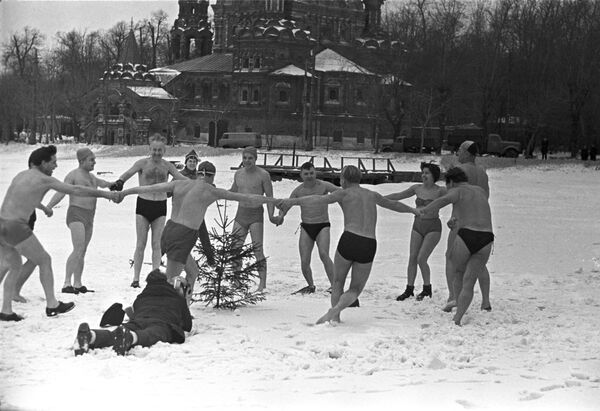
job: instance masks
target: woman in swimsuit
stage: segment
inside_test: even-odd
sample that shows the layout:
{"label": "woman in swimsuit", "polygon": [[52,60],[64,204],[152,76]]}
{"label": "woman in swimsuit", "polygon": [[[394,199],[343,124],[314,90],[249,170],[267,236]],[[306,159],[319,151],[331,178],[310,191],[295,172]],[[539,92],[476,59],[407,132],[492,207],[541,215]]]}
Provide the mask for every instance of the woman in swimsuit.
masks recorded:
{"label": "woman in swimsuit", "polygon": [[[417,265],[420,269],[423,277],[423,290],[416,298],[419,302],[425,297],[432,297],[430,278],[430,270],[427,260],[440,240],[442,228],[438,212],[420,216],[415,216],[411,234],[409,261],[407,271],[407,285],[405,291],[395,299],[398,301],[402,301],[414,295],[414,285],[417,273]],[[440,167],[432,163],[421,163],[422,179],[423,183],[414,185],[404,191],[386,196],[389,200],[400,200],[415,196],[417,209],[422,208],[436,199],[446,194],[446,189],[437,185],[436,182],[439,178],[441,173]]]}

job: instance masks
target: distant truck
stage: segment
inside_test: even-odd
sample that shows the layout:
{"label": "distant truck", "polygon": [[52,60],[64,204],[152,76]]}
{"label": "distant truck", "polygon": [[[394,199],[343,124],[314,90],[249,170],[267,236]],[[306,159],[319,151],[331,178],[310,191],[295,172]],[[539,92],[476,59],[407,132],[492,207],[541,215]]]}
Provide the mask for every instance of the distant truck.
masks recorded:
{"label": "distant truck", "polygon": [[243,148],[248,146],[252,146],[257,148],[261,148],[262,142],[262,138],[260,133],[250,132],[225,132],[221,137],[218,142],[218,146],[224,148]]}
{"label": "distant truck", "polygon": [[499,156],[516,158],[522,151],[522,146],[520,142],[503,140],[499,134],[489,134],[486,139],[483,134],[483,129],[475,126],[464,128],[455,128],[448,134],[445,145],[447,149],[453,152],[457,151],[461,143],[467,140],[475,141],[481,154],[490,154]]}
{"label": "distant truck", "polygon": [[425,127],[423,142],[421,140],[421,135],[423,132],[423,128],[419,127],[413,127],[410,132],[411,136],[400,136],[395,139],[384,139],[380,141],[380,148],[382,152],[401,152],[420,153],[418,152],[428,153],[437,152],[441,145],[440,132],[439,127]]}

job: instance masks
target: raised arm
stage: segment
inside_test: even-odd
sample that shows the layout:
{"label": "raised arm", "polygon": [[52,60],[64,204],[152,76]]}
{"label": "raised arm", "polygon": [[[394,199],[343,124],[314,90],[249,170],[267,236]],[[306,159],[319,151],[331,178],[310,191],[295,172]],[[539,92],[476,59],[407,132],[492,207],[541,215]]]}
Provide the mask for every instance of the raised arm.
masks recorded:
{"label": "raised arm", "polygon": [[415,185],[414,185],[403,191],[396,193],[394,193],[384,196],[384,198],[395,201],[405,199],[413,196],[416,195],[415,189]]}
{"label": "raised arm", "polygon": [[118,180],[120,180],[124,183],[125,182],[134,175],[141,170],[145,161],[145,159],[141,159],[141,160],[136,161],[132,167],[120,176]]}
{"label": "raised arm", "polygon": [[376,195],[376,204],[384,208],[401,213],[411,213],[417,215],[419,214],[417,210],[398,201],[395,201],[383,196],[379,193],[375,193]]}
{"label": "raised arm", "polygon": [[455,190],[449,190],[447,194],[435,200],[426,206],[420,209],[421,213],[424,214],[433,212],[437,212],[439,209],[444,207],[452,203],[456,203],[459,199],[459,194],[458,190],[454,189]]}
{"label": "raised arm", "polygon": [[173,163],[167,161],[168,165],[168,169],[169,175],[170,173],[173,178],[173,180],[189,180],[189,179],[180,173],[177,169]]}
{"label": "raised arm", "polygon": [[[57,191],[53,196],[48,203],[46,207],[50,210],[51,210],[65,197],[66,193],[59,192]],[[70,171],[65,178],[64,183],[72,185],[74,185],[74,180]],[[46,212],[45,209],[44,212]]]}

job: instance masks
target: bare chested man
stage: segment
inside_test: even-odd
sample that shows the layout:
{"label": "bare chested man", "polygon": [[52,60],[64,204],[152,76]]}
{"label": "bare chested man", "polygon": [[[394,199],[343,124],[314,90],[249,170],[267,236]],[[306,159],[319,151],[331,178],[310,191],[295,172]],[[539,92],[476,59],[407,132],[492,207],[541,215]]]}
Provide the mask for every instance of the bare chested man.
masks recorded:
{"label": "bare chested man", "polygon": [[[464,171],[467,176],[469,184],[475,185],[481,187],[489,199],[489,190],[488,177],[484,168],[475,164],[475,158],[478,152],[476,144],[472,141],[467,140],[462,143],[459,148],[457,153],[459,163],[458,167]],[[455,270],[452,264],[451,252],[457,233],[457,218],[453,211],[452,217],[448,223],[450,230],[448,237],[446,256],[446,275],[449,293],[448,301],[443,310],[449,312],[457,305],[456,300],[457,296],[454,292],[455,288],[453,284],[455,276]],[[491,311],[490,296],[490,279],[489,272],[485,266],[478,276],[482,297],[481,310]]]}
{"label": "bare chested man", "polygon": [[57,300],[54,293],[54,281],[50,256],[44,249],[28,225],[28,221],[33,211],[50,189],[67,194],[115,199],[116,194],[87,187],[66,184],[52,177],[52,172],[57,166],[56,147],[52,146],[39,148],[39,155],[34,156],[31,168],[16,175],[9,186],[0,210],[0,269],[10,265],[10,270],[4,284],[4,296],[0,319],[4,321],[18,321],[23,318],[12,311],[12,301],[15,291],[15,286],[22,263],[20,256],[24,256],[40,267],[40,278],[46,297],[46,316],[53,316],[70,311],[74,307],[74,303],[64,303]]}
{"label": "bare chested man", "polygon": [[[167,193],[160,191],[141,193],[137,199],[136,208],[136,246],[134,256],[134,276],[130,287],[139,288],[139,280],[149,231],[151,228],[152,234],[151,242],[152,250],[152,269],[160,268],[161,257],[160,240],[165,223],[167,210]],[[155,134],[150,139],[150,156],[135,162],[133,166],[121,176],[110,189],[120,191],[127,180],[137,173],[139,178],[139,186],[145,186],[167,182],[170,174],[176,180],[186,180],[187,178],[181,175],[173,164],[163,159],[166,150],[165,146],[166,140],[159,134]]]}
{"label": "bare chested man", "polygon": [[456,236],[451,248],[450,255],[455,272],[454,287],[454,293],[457,297],[457,310],[453,319],[456,325],[460,325],[462,318],[473,298],[473,289],[479,275],[484,270],[490,255],[494,239],[491,217],[491,213],[487,194],[483,188],[468,183],[468,176],[461,168],[455,167],[448,170],[446,174],[446,185],[449,192],[420,210],[423,214],[436,211],[446,205],[453,204],[453,214],[456,218]]}
{"label": "bare chested man", "polygon": [[166,274],[169,279],[179,275],[185,267],[186,273],[186,278],[192,287],[198,273],[198,268],[190,253],[198,238],[198,230],[202,223],[207,207],[216,200],[223,199],[242,202],[252,207],[256,207],[265,203],[272,204],[280,201],[270,197],[266,197],[262,195],[240,194],[217,188],[203,179],[195,180],[175,181],[150,185],[141,186],[125,190],[120,193],[122,197],[132,194],[148,194],[173,192],[173,201],[171,218],[167,223],[162,234],[160,243],[162,251],[167,255],[167,263]]}
{"label": "bare chested man", "polygon": [[[233,231],[239,238],[240,242],[244,242],[249,232],[252,241],[257,247],[255,254],[256,261],[264,261],[259,271],[260,282],[257,291],[260,292],[266,288],[267,266],[264,254],[263,243],[263,233],[264,211],[262,205],[257,206],[240,202],[234,222]],[[242,156],[243,168],[237,170],[234,176],[234,181],[230,191],[247,194],[264,195],[271,198],[273,195],[273,189],[269,173],[256,165],[257,155],[257,150],[253,147],[246,147],[243,151]],[[267,203],[267,207],[270,221],[278,226],[281,222],[281,218],[274,216],[274,207],[272,203]]]}
{"label": "bare chested man", "polygon": [[[86,251],[92,236],[94,219],[97,202],[96,198],[70,195],[66,219],[66,224],[70,230],[73,249],[66,262],[65,278],[62,290],[63,293],[70,293],[77,294],[92,291],[82,284],[82,276]],[[76,153],[79,164],[77,168],[68,173],[64,180],[65,184],[84,186],[92,188],[107,188],[115,183],[102,180],[90,172],[95,168],[96,158],[93,152],[88,148],[80,148]],[[65,197],[65,193],[57,192],[47,204],[47,208],[51,210]]]}
{"label": "bare chested man", "polygon": [[[330,241],[330,225],[327,204],[310,205],[301,206],[301,229],[299,241],[299,249],[302,273],[308,285],[294,293],[309,294],[314,293],[316,289],[313,278],[311,267],[311,254],[316,242],[319,255],[330,283],[333,286],[333,263],[329,255]],[[293,190],[289,198],[298,198],[313,195],[325,195],[341,189],[330,183],[317,179],[315,167],[312,163],[308,162],[301,165],[300,174],[303,183]],[[288,210],[282,210],[280,217],[284,217]]]}
{"label": "bare chested man", "polygon": [[[294,205],[313,205],[339,203],[344,215],[344,232],[340,238],[334,260],[334,280],[332,289],[331,302],[332,308],[316,322],[319,324],[328,321],[340,322],[340,312],[357,300],[365,285],[370,274],[377,246],[376,235],[377,205],[397,212],[419,214],[417,210],[402,203],[386,199],[380,194],[359,186],[362,175],[359,169],[354,166],[345,166],[341,173],[341,183],[342,189],[326,195],[316,196],[309,196],[284,200],[281,205],[282,209]],[[350,287],[345,293],[344,286],[347,274],[352,269]]]}

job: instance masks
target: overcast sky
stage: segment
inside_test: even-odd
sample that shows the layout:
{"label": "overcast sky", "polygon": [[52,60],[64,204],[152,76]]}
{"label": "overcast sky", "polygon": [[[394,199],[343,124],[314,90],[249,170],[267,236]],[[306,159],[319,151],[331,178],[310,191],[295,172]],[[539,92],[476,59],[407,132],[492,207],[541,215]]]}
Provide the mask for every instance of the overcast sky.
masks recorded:
{"label": "overcast sky", "polygon": [[112,1],[84,0],[64,0],[60,1],[52,0],[0,0],[0,43],[4,43],[13,32],[22,30],[25,26],[37,28],[46,36],[47,44],[51,43],[56,32],[61,31],[65,32],[74,29],[93,31],[99,29],[108,29],[121,20],[130,22],[133,17],[134,22],[145,18],[149,18],[152,12],[161,9],[169,15],[169,26],[172,24],[178,13],[178,0],[116,0]]}

